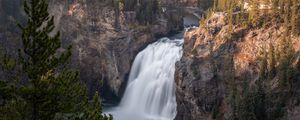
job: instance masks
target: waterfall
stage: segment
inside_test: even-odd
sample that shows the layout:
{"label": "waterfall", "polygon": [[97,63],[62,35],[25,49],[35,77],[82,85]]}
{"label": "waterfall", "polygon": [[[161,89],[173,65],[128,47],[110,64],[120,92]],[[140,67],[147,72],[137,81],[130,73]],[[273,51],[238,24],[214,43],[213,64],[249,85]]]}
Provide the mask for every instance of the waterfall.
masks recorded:
{"label": "waterfall", "polygon": [[126,89],[125,93],[118,107],[113,110],[109,113],[113,114],[115,120],[173,120],[177,113],[176,107],[175,84],[174,78],[175,70],[175,63],[181,59],[182,53],[182,49],[183,39],[177,39],[171,40],[168,38],[162,38],[154,43],[149,45],[142,51],[137,55],[132,66]]}

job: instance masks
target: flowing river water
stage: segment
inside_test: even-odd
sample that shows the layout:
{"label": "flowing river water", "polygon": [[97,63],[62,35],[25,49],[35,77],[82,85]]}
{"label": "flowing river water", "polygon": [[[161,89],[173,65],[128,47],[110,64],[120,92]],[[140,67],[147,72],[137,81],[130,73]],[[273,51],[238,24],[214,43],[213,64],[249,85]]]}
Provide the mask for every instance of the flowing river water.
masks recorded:
{"label": "flowing river water", "polygon": [[[177,108],[175,92],[175,80],[174,82],[175,66],[176,62],[180,60],[182,56],[183,50],[183,35],[184,31],[179,34],[177,34],[171,37],[167,37],[159,39],[158,41],[149,45],[142,51],[137,55],[131,68],[131,69],[126,89],[123,97],[121,101],[117,107],[113,107],[106,110],[105,109],[105,113],[113,114],[115,120],[173,120],[176,116],[177,112]],[[190,26],[196,23],[192,23]],[[185,29],[188,30],[189,28]]]}
{"label": "flowing river water", "polygon": [[132,66],[126,90],[124,95],[119,106],[112,109],[108,112],[112,114],[116,120],[173,120],[177,114],[176,107],[175,84],[174,79],[175,67],[175,63],[181,59],[182,53],[182,49],[183,39],[176,39],[162,38],[156,42],[151,44],[137,55]]}

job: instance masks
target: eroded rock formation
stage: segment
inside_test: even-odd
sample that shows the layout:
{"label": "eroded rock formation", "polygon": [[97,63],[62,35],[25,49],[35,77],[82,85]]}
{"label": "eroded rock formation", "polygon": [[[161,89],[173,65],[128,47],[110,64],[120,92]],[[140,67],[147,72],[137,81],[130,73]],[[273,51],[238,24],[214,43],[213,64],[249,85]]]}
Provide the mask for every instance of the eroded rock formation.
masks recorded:
{"label": "eroded rock formation", "polygon": [[[263,48],[267,48],[270,43],[276,46],[279,44],[283,34],[283,28],[275,24],[268,27],[257,28],[253,28],[238,26],[234,26],[234,31],[232,35],[229,34],[229,27],[227,23],[227,18],[225,13],[216,13],[209,18],[203,27],[197,28],[189,31],[185,33],[184,53],[183,57],[179,63],[177,63],[176,82],[177,86],[176,89],[178,109],[177,120],[206,120],[211,119],[216,109],[218,109],[218,112],[223,114],[221,118],[228,118],[231,111],[229,106],[225,101],[225,96],[229,94],[230,89],[226,89],[226,72],[230,70],[230,66],[226,65],[228,62],[228,56],[232,61],[235,74],[234,78],[237,79],[237,83],[242,83],[243,80],[250,80],[250,87],[258,78],[259,74],[259,57]],[[300,37],[292,37],[292,43],[296,52],[294,56],[299,57],[300,45]],[[299,111],[298,116],[294,114],[290,119],[294,119],[299,118]],[[272,90],[276,90],[277,86],[278,85],[274,84]],[[297,110],[290,110],[291,114]],[[276,77],[272,83],[277,82]]]}
{"label": "eroded rock formation", "polygon": [[[154,42],[159,36],[165,36],[175,31],[183,29],[183,17],[179,10],[173,9],[167,9],[163,12],[159,14],[153,23],[144,25],[137,23],[135,11],[119,11],[116,7],[112,0],[49,0],[49,10],[50,14],[54,15],[55,19],[56,30],[61,32],[62,43],[64,47],[72,44],[73,50],[73,54],[71,62],[71,66],[74,68],[79,69],[81,79],[87,82],[92,95],[96,89],[103,88],[101,91],[109,96],[114,95],[120,97],[126,85],[126,80],[132,63],[136,54],[150,43]],[[1,8],[0,14],[1,18],[0,23],[1,24],[0,33],[1,45],[6,48],[8,52],[14,56],[17,56],[17,50],[20,46],[21,35],[20,31],[16,25],[18,22],[25,23],[25,16],[23,13],[22,8],[16,10],[12,8],[21,8],[22,2],[19,0],[5,0],[0,2]],[[100,87],[100,81],[103,80],[103,87]]]}

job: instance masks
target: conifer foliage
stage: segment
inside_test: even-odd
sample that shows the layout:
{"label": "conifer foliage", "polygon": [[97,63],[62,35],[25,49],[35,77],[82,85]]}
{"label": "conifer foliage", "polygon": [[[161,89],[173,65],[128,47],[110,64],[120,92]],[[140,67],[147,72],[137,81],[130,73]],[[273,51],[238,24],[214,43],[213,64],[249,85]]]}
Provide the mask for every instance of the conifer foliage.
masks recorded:
{"label": "conifer foliage", "polygon": [[[226,12],[228,16],[228,23],[230,30],[232,27],[232,23],[243,23],[241,24],[248,23],[245,25],[249,25],[253,27],[262,27],[266,24],[270,22],[276,22],[276,24],[280,24],[281,21],[288,21],[288,25],[291,32],[294,36],[298,36],[300,32],[300,22],[299,18],[300,12],[300,1],[298,0],[244,0],[214,0],[214,4],[213,6],[214,12]],[[237,19],[232,19],[232,15],[239,16]]]}
{"label": "conifer foliage", "polygon": [[[299,37],[300,23],[299,24],[300,5],[300,0],[223,0],[214,0],[215,2],[212,11],[207,11],[207,19],[215,12],[221,12],[225,13],[227,20],[228,31],[230,34],[234,34],[234,27],[243,27],[249,29],[267,28],[273,25],[283,28],[283,32],[278,43],[273,43],[271,39],[268,46],[264,46],[262,50],[258,65],[259,69],[258,78],[252,81],[240,80],[244,85],[238,85],[239,80],[235,80],[235,82],[231,82],[227,86],[229,93],[226,95],[227,101],[231,108],[230,119],[237,120],[273,120],[282,118],[285,114],[287,102],[287,98],[295,97],[292,94],[297,90],[299,82],[299,69],[298,69],[300,62],[296,65],[295,65],[297,58],[295,51],[294,52],[293,38]],[[230,74],[225,74],[224,80],[227,80]],[[274,87],[274,83],[278,83],[275,89]],[[242,90],[238,89],[238,86],[242,87]],[[224,64],[226,64],[226,60],[224,60]],[[256,84],[250,84],[251,82]]]}
{"label": "conifer foliage", "polygon": [[0,118],[11,120],[54,120],[52,119],[61,120],[69,119],[84,120],[109,120],[113,118],[102,114],[101,105],[98,94],[95,95],[94,100],[90,103],[88,99],[82,99],[87,97],[87,92],[85,84],[80,81],[78,77],[79,73],[68,68],[68,62],[71,56],[71,45],[66,49],[62,48],[59,32],[54,31],[54,17],[48,14],[48,0],[24,0],[24,11],[28,17],[26,26],[18,25],[22,31],[22,48],[19,49],[18,70],[24,75],[20,76],[26,80],[19,80],[15,79],[12,81],[4,80],[0,81],[1,89],[6,92],[0,95],[6,101],[4,106],[0,106]]}

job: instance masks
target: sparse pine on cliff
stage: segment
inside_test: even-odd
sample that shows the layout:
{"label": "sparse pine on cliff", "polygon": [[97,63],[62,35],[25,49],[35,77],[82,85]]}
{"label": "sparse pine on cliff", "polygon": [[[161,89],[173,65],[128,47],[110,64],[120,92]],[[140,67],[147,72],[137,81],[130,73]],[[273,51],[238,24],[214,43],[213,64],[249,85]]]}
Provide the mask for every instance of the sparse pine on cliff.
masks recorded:
{"label": "sparse pine on cliff", "polygon": [[[232,0],[233,4],[230,3],[231,0],[216,0],[214,5],[212,11],[207,11],[206,18],[202,20],[199,28],[187,32],[185,38],[184,54],[183,61],[179,65],[178,71],[186,74],[178,75],[178,92],[187,92],[184,97],[192,98],[192,101],[200,101],[197,107],[192,107],[192,111],[191,118],[196,119],[207,119],[211,116],[216,116],[216,111],[218,111],[218,118],[229,119],[250,120],[254,119],[261,120],[288,119],[296,119],[300,117],[299,113],[296,109],[300,108],[299,103],[294,101],[299,101],[299,69],[297,69],[298,60],[300,59],[299,50],[300,37],[296,26],[300,25],[299,20],[296,20],[300,13],[299,8],[299,0],[291,1],[293,0],[260,0],[242,1]],[[198,68],[198,71],[209,71],[214,68],[207,67],[208,61],[206,52],[213,51],[214,57],[214,63],[218,72],[214,73],[213,77],[207,74],[201,74],[201,78],[193,79],[189,73],[191,68]],[[235,82],[228,83],[229,71],[233,71],[228,67],[223,67],[228,62],[224,57],[232,55]],[[211,111],[200,108],[207,106],[219,100],[220,96],[223,100],[219,108],[220,109]],[[209,93],[191,93],[190,90],[197,89],[205,91],[210,87]],[[190,85],[189,88],[183,86],[186,81],[200,85]],[[212,44],[214,44],[212,51],[207,47]],[[202,61],[198,64],[189,64],[196,61]],[[184,101],[183,104],[191,104],[193,103]],[[203,114],[202,118],[194,114]],[[217,91],[220,95],[213,94]],[[218,84],[212,84],[218,80]]]}

